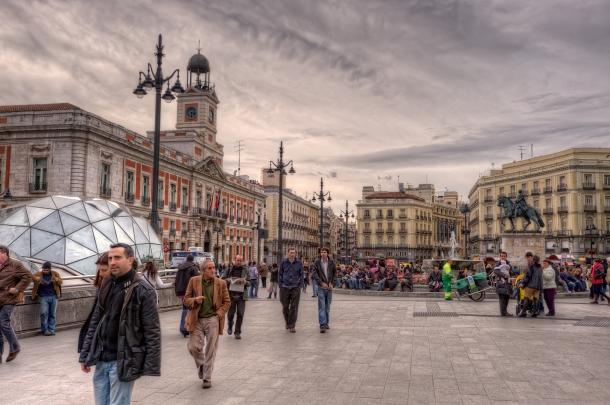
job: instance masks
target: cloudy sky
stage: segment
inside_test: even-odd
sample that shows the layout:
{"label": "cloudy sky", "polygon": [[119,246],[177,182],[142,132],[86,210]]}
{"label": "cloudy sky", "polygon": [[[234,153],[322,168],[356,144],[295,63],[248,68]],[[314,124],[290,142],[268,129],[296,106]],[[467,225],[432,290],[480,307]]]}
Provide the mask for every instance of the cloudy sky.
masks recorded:
{"label": "cloudy sky", "polygon": [[[211,61],[211,77],[221,101],[218,113],[219,141],[225,145],[224,170],[237,170],[236,140],[245,140],[241,171],[258,179],[261,167],[276,158],[280,140],[284,141],[287,159],[294,159],[297,175],[289,178],[289,186],[301,195],[318,189],[321,176],[333,197],[335,211],[344,207],[340,200],[358,201],[363,186],[380,186],[385,190],[395,190],[399,181],[416,185],[428,181],[439,190],[456,190],[465,197],[483,170],[520,158],[518,147],[534,145],[534,156],[578,146],[610,147],[610,1],[588,1],[450,1],[296,0],[284,1],[246,0],[200,1],[29,1],[7,0],[0,9],[0,41],[0,105],[69,102],[142,134],[154,127],[154,99],[149,96],[139,101],[132,93],[139,71],[152,61],[158,34],[162,32],[165,45],[165,71],[184,70],[200,39],[203,54]],[[174,128],[176,104],[163,105],[162,128]]]}

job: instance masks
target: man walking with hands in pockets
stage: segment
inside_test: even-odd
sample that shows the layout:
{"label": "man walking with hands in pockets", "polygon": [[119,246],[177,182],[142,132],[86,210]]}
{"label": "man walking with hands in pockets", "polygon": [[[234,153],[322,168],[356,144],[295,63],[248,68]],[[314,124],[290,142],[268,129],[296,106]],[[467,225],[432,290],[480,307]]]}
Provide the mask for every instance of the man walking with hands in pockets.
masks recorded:
{"label": "man walking with hands in pockets", "polygon": [[286,329],[289,329],[291,333],[296,333],[295,326],[297,318],[301,290],[304,280],[304,272],[303,263],[295,257],[296,253],[295,248],[291,247],[288,250],[288,257],[281,262],[278,275],[278,285],[280,289],[280,298],[283,308],[283,314],[286,324]]}
{"label": "man walking with hands in pockets", "polygon": [[318,305],[319,315],[320,333],[324,333],[329,327],[329,312],[332,299],[332,293],[334,281],[336,273],[336,267],[334,261],[328,257],[330,250],[324,246],[321,250],[321,257],[315,261],[312,272],[312,277],[318,285]]}

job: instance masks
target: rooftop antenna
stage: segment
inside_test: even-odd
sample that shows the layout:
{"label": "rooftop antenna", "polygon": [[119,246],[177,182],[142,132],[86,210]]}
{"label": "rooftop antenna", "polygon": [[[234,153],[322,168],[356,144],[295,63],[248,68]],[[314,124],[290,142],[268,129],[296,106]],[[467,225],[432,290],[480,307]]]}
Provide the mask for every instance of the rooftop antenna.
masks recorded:
{"label": "rooftop antenna", "polygon": [[200,38],[198,42],[198,47],[196,48],[198,51],[199,54],[202,49],[200,45]]}
{"label": "rooftop antenna", "polygon": [[520,145],[519,144],[518,148],[520,152],[520,160],[522,161],[523,159],[525,147],[524,147]]}
{"label": "rooftop antenna", "polygon": [[240,175],[240,169],[241,163],[240,165],[241,159],[241,151],[244,151],[243,146],[245,146],[246,145],[241,142],[245,142],[242,140],[238,140],[240,141],[236,141],[235,150],[236,151],[238,152],[238,178]]}

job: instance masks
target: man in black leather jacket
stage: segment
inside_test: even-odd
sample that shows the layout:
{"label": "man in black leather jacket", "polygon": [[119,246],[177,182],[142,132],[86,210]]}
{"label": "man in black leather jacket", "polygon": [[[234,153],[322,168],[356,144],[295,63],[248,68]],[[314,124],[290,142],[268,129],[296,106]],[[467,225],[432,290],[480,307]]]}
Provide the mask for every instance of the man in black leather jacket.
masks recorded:
{"label": "man in black leather jacket", "polygon": [[526,317],[529,303],[533,301],[533,310],[532,317],[537,317],[539,312],[539,304],[540,302],[539,297],[543,285],[542,274],[543,270],[540,264],[540,256],[535,255],[525,257],[531,257],[531,263],[528,267],[523,278],[520,283],[524,286],[525,290],[523,306],[522,310],[518,316],[521,317]]}
{"label": "man in black leather jacket", "polygon": [[160,376],[161,346],[161,334],[156,295],[152,286],[140,278],[131,267],[134,260],[133,249],[128,245],[120,243],[111,246],[108,256],[112,277],[104,280],[100,290],[98,304],[95,308],[79,359],[82,371],[89,374],[92,365],[96,366],[93,379],[95,403],[110,403],[111,397],[118,403],[130,403],[131,394],[135,380],[143,375]]}

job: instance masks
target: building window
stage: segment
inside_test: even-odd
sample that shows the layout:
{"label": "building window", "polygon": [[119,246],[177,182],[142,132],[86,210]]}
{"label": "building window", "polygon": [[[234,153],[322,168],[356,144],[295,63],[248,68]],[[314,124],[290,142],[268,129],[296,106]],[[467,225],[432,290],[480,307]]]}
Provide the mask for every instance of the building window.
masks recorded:
{"label": "building window", "polygon": [[505,196],[504,187],[500,187],[499,190],[499,196]]}
{"label": "building window", "polygon": [[158,201],[164,201],[163,198],[163,181],[159,180],[161,181],[158,181],[158,194],[157,199],[158,197]]}
{"label": "building window", "polygon": [[381,231],[383,226],[383,224],[381,223],[377,223],[377,227],[378,231]]}
{"label": "building window", "polygon": [[387,218],[393,218],[393,210],[387,210]]}
{"label": "building window", "polygon": [[551,199],[546,199],[545,202],[545,207],[548,208],[552,208],[552,204]]}
{"label": "building window", "polygon": [[230,201],[230,216],[233,217],[234,215],[234,202],[232,201]]}
{"label": "building window", "polygon": [[610,176],[608,175],[604,175],[604,186],[610,186]]}
{"label": "building window", "polygon": [[606,196],[604,200],[604,207],[609,208],[610,208],[610,197]]}
{"label": "building window", "polygon": [[539,200],[534,200],[534,208],[539,209]]}
{"label": "building window", "polygon": [[400,229],[404,231],[405,229],[406,231],[406,223],[402,222],[404,223],[400,223]]}
{"label": "building window", "polygon": [[377,215],[378,217],[382,218],[383,216],[383,212],[382,210],[378,210]]}
{"label": "building window", "polygon": [[129,171],[126,172],[126,177],[125,186],[127,197],[131,196],[133,194],[134,190],[134,173]]}
{"label": "building window", "polygon": [[516,187],[515,185],[511,185],[510,187],[510,191],[511,195],[515,195],[516,193]]}
{"label": "building window", "polygon": [[238,223],[239,222],[241,218],[241,204],[239,203],[237,203],[237,208],[236,213]]}
{"label": "building window", "polygon": [[392,236],[388,236],[388,243],[389,245],[393,245],[393,238]]}
{"label": "building window", "polygon": [[[106,164],[102,164],[101,169],[101,181],[100,185],[102,189],[106,189],[109,188],[110,182],[110,166]],[[45,163],[44,165],[45,167],[45,177],[46,175],[46,159],[44,159]],[[36,159],[35,162],[42,160],[43,159]]]}
{"label": "building window", "polygon": [[560,206],[562,207],[566,207],[566,197],[560,197]]}
{"label": "building window", "polygon": [[593,224],[593,218],[591,217],[587,217],[586,220],[586,225],[587,227],[591,227]]}
{"label": "building window", "polygon": [[402,247],[404,247],[406,242],[406,240],[405,236],[401,236],[400,240],[401,246]]}
{"label": "building window", "polygon": [[560,185],[565,185],[566,183],[566,178],[565,176],[561,176],[560,175],[559,180]]}
{"label": "building window", "polygon": [[545,179],[545,187],[550,188],[551,186],[551,179]]}
{"label": "building window", "polygon": [[201,191],[197,191],[196,194],[196,208],[200,209],[201,207],[202,197],[202,193]]}
{"label": "building window", "polygon": [[586,195],[585,198],[585,205],[593,205],[593,196],[591,195]]}
{"label": "building window", "polygon": [[486,197],[491,198],[492,196],[492,190],[490,189],[486,189],[485,192],[486,194],[485,195]]}
{"label": "building window", "polygon": [[365,223],[364,225],[364,229],[366,230],[370,230],[370,223]]}
{"label": "building window", "polygon": [[562,216],[560,224],[562,232],[563,231],[565,231],[567,227],[567,220],[564,216],[563,218]]}
{"label": "building window", "polygon": [[382,237],[380,236],[377,237],[377,242],[380,247],[382,244]]}
{"label": "building window", "polygon": [[525,192],[527,191],[527,183],[524,183],[521,185],[521,189]]}
{"label": "building window", "polygon": [[36,190],[46,190],[47,176],[47,157],[42,159],[34,159],[34,185],[36,186]]}
{"label": "building window", "polygon": [[176,198],[177,188],[175,184],[170,184],[170,203],[176,203]]}
{"label": "building window", "polygon": [[182,206],[188,206],[188,189],[185,187],[183,187],[182,190],[182,197],[181,202]]}
{"label": "building window", "polygon": [[584,174],[584,183],[589,184],[593,183],[593,178],[592,174]]}
{"label": "building window", "polygon": [[150,195],[150,178],[147,176],[143,176],[143,180],[142,197],[149,197]]}
{"label": "building window", "polygon": [[2,183],[3,185],[2,176],[3,161],[1,158],[0,161],[0,191],[3,191]]}

